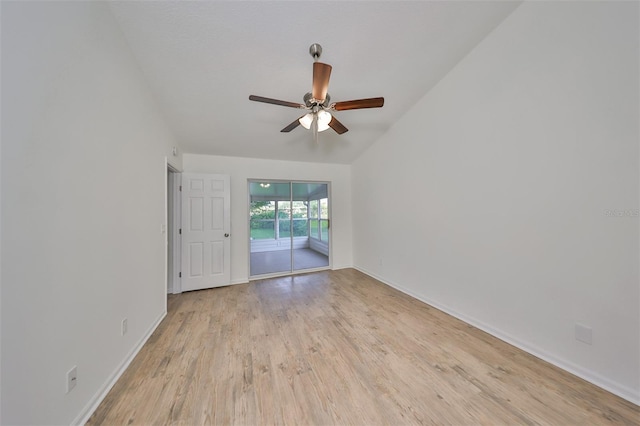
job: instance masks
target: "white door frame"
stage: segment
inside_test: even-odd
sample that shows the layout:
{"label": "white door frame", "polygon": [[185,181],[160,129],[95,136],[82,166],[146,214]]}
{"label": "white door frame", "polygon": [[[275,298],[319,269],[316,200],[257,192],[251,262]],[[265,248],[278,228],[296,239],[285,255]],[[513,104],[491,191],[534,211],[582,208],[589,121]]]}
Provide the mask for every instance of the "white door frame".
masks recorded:
{"label": "white door frame", "polygon": [[[181,171],[169,163],[168,158],[165,156],[165,224],[163,228],[165,235],[165,290],[169,293],[175,294],[181,293],[180,278],[179,278],[181,258],[181,242],[179,232],[181,217],[181,198],[180,193],[181,175]],[[169,209],[171,209],[172,220],[169,224]],[[171,252],[173,258],[169,259],[169,252]],[[171,247],[168,246],[170,241],[172,242]],[[169,263],[169,262],[171,262],[171,269]]]}
{"label": "white door frame", "polygon": [[169,228],[173,238],[173,255],[171,261],[173,262],[172,287],[172,294],[178,294],[182,292],[181,285],[181,237],[180,233],[181,219],[181,191],[182,173],[178,172],[173,174],[174,179],[172,187],[173,191],[173,206],[172,204],[173,220]]}

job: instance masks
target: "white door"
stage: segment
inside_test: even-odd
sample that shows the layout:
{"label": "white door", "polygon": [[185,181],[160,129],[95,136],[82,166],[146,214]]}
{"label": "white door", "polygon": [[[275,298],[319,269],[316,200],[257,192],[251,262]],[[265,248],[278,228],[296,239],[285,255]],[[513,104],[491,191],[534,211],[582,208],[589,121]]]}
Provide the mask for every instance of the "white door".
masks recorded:
{"label": "white door", "polygon": [[182,260],[181,280],[182,291],[195,290],[230,285],[230,180],[228,175],[196,174],[184,173],[182,180]]}

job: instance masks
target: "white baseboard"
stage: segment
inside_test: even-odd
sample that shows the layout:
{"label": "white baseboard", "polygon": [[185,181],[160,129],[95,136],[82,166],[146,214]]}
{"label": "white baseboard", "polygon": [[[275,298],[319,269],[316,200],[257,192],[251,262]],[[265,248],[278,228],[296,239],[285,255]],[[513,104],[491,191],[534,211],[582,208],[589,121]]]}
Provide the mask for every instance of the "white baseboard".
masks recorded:
{"label": "white baseboard", "polygon": [[128,367],[132,361],[167,314],[166,310],[152,325],[139,342],[136,344],[113,374],[108,378],[104,384],[89,401],[84,408],[71,424],[74,425],[85,425],[89,419],[112,388]]}
{"label": "white baseboard", "polygon": [[338,270],[352,268],[353,270],[354,266],[352,265],[334,265],[332,268],[332,270]]}
{"label": "white baseboard", "polygon": [[231,281],[230,285],[241,284],[248,283],[249,281],[249,279],[247,278],[238,278],[240,279],[235,279]]}
{"label": "white baseboard", "polygon": [[484,323],[476,319],[460,313],[448,307],[405,288],[363,268],[355,266],[353,268],[382,282],[406,294],[454,317],[487,333],[503,341],[570,373],[587,381],[636,405],[640,405],[640,395],[633,389],[612,381],[593,372],[576,365],[569,361],[556,356],[527,342],[522,341],[502,331]]}

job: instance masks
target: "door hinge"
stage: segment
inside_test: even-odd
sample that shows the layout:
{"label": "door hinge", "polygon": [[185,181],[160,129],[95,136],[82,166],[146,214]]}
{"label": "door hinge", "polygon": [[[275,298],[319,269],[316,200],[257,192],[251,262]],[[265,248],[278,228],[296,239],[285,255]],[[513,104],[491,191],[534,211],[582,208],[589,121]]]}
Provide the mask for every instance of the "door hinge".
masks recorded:
{"label": "door hinge", "polygon": [[180,227],[179,231],[179,235],[183,234],[182,233],[182,229]]}
{"label": "door hinge", "polygon": [[181,278],[181,272],[179,272],[179,278]]}
{"label": "door hinge", "polygon": [[182,191],[182,185],[179,186],[179,191]]}

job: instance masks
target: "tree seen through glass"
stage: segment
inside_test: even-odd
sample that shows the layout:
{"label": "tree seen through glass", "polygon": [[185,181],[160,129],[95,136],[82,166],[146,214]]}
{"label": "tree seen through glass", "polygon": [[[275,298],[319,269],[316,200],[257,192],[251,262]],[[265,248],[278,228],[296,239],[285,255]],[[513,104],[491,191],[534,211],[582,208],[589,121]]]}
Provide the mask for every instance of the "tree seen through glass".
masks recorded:
{"label": "tree seen through glass", "polygon": [[[304,201],[255,201],[250,203],[250,226],[252,239],[275,239],[278,231],[278,238],[291,238],[291,227],[293,223],[293,237],[309,237],[325,241],[329,240],[328,203],[328,198],[318,200]],[[278,228],[276,231],[276,210],[278,217]]]}
{"label": "tree seen through glass", "polygon": [[251,239],[276,239],[276,229],[275,225],[276,211],[278,216],[278,238],[291,238],[291,225],[290,214],[293,218],[293,237],[308,237],[307,210],[307,203],[302,201],[294,201],[291,206],[289,201],[258,201],[250,203],[250,217]]}

